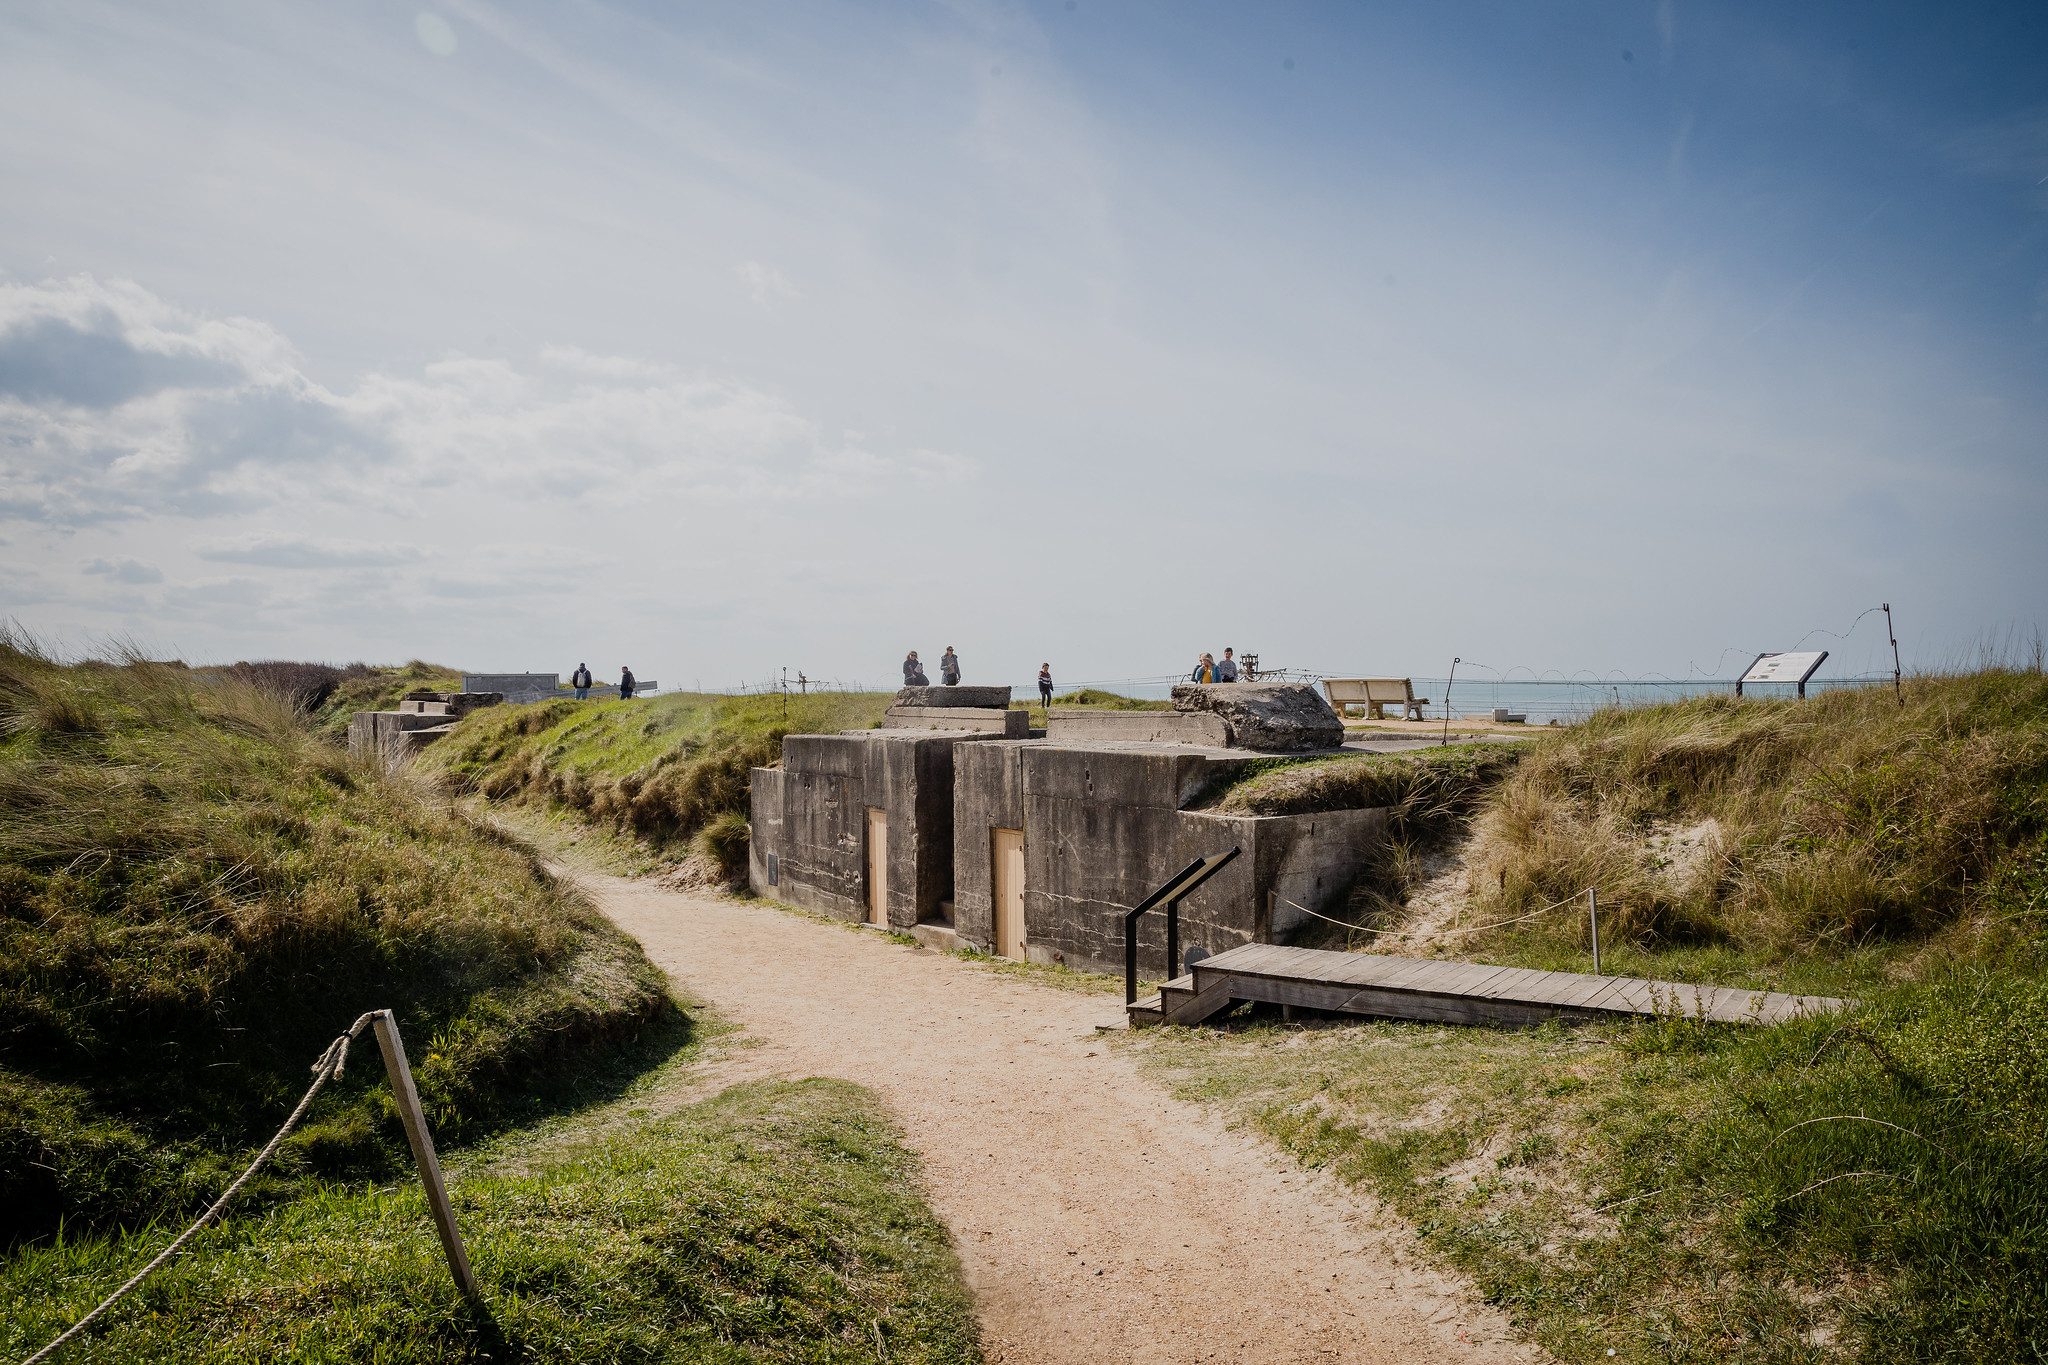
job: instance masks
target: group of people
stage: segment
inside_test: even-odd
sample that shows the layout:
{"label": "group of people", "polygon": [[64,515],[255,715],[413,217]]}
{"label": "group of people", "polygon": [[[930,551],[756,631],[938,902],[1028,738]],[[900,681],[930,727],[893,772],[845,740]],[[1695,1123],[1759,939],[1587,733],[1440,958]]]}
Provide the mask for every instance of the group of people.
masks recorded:
{"label": "group of people", "polygon": [[1196,683],[1216,683],[1235,682],[1239,680],[1238,668],[1232,648],[1226,647],[1223,653],[1223,659],[1218,663],[1210,653],[1201,653],[1189,680]]}
{"label": "group of people", "polygon": [[[952,646],[948,646],[939,662],[941,686],[958,686],[961,680],[960,661]],[[903,663],[904,686],[931,686],[930,681],[919,659],[917,651],[911,650]]]}
{"label": "group of people", "polygon": [[[587,699],[593,684],[593,678],[586,664],[579,662],[570,679],[577,700]],[[630,667],[622,666],[618,691],[619,699],[632,699],[636,685],[636,681]]]}
{"label": "group of people", "polygon": [[[941,686],[959,686],[962,676],[960,659],[949,644],[939,662]],[[902,666],[904,687],[931,685],[917,652],[913,650],[907,654]],[[1053,693],[1053,684],[1049,662],[1042,663],[1037,681],[1042,703],[1049,706]]]}

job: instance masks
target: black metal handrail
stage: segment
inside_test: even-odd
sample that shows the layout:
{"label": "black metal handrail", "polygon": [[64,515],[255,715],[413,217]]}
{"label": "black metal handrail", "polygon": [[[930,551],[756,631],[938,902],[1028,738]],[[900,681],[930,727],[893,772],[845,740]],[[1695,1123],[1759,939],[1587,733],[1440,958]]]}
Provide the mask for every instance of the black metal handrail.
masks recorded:
{"label": "black metal handrail", "polygon": [[1167,914],[1168,979],[1173,977],[1179,964],[1178,906],[1179,902],[1240,854],[1241,848],[1234,846],[1225,852],[1197,859],[1126,914],[1124,920],[1126,1006],[1135,1004],[1137,979],[1137,923],[1147,912],[1163,904]]}

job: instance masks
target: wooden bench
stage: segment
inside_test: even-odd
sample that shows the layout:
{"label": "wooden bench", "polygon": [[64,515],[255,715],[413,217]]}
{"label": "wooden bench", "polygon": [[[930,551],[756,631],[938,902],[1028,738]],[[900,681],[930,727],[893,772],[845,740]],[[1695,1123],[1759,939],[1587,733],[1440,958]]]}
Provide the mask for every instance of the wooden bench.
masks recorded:
{"label": "wooden bench", "polygon": [[1404,719],[1422,720],[1421,708],[1429,703],[1429,698],[1415,698],[1410,680],[1406,678],[1371,678],[1367,679],[1325,679],[1323,685],[1330,704],[1341,718],[1347,706],[1364,706],[1370,719],[1385,719],[1385,708],[1389,705],[1400,705]]}

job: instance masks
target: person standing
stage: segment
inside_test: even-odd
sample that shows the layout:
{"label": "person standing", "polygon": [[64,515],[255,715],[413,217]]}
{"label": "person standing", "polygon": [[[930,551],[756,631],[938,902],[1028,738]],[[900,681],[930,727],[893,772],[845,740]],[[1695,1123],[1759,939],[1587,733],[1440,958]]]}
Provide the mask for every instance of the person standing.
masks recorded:
{"label": "person standing", "polygon": [[622,674],[619,686],[619,699],[626,700],[633,698],[636,681],[630,667],[622,665]]}
{"label": "person standing", "polygon": [[958,686],[961,678],[960,662],[952,646],[948,645],[940,661],[941,681],[944,686]]}
{"label": "person standing", "polygon": [[1216,667],[1216,682],[1238,682],[1238,669],[1232,648],[1226,646],[1223,659]]}
{"label": "person standing", "polygon": [[575,690],[575,697],[578,701],[587,699],[593,680],[586,664],[580,662],[572,675],[571,684]]}
{"label": "person standing", "polygon": [[1050,672],[1049,661],[1041,665],[1037,680],[1042,706],[1049,707],[1053,698],[1053,680]]}
{"label": "person standing", "polygon": [[1190,676],[1190,682],[1205,684],[1216,682],[1213,657],[1205,652],[1198,657],[1198,661]]}

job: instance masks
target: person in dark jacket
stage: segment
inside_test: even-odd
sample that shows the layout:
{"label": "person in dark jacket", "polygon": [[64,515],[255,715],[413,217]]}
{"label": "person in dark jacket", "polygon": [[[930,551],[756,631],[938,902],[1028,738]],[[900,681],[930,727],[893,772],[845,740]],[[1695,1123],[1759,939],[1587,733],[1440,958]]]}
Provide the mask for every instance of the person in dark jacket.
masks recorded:
{"label": "person in dark jacket", "polygon": [[584,663],[580,662],[572,675],[571,684],[575,690],[575,696],[577,700],[587,699],[593,681],[592,676]]}
{"label": "person in dark jacket", "polygon": [[915,650],[909,652],[903,664],[904,686],[929,686],[928,680]]}
{"label": "person in dark jacket", "polygon": [[948,645],[940,662],[941,677],[942,685],[955,686],[959,685],[961,677],[960,662],[952,647]]}
{"label": "person in dark jacket", "polygon": [[1050,671],[1049,662],[1042,664],[1038,677],[1038,687],[1043,706],[1049,707],[1053,697],[1053,680]]}
{"label": "person in dark jacket", "polygon": [[619,696],[622,701],[633,697],[636,681],[630,667],[622,666],[622,674],[619,686]]}

